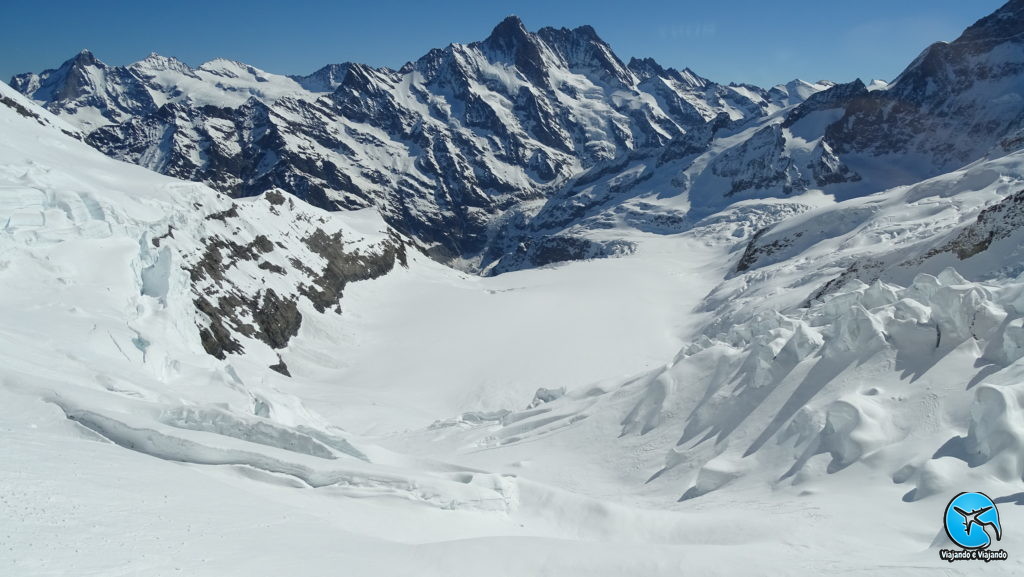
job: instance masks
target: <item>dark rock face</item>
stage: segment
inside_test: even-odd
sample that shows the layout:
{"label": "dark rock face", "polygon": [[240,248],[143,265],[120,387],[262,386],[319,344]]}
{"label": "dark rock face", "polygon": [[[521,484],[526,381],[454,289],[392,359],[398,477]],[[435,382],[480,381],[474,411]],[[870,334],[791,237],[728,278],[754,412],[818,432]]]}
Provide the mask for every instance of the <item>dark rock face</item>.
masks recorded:
{"label": "dark rock face", "polygon": [[596,241],[583,237],[566,233],[540,237],[537,241],[523,240],[515,251],[510,251],[497,261],[492,270],[487,273],[492,275],[532,267],[547,266],[577,260],[605,258],[630,254],[636,250],[633,243],[621,240],[609,241]]}
{"label": "dark rock face", "polygon": [[343,246],[341,232],[329,235],[318,229],[303,241],[312,252],[321,256],[326,261],[326,265],[321,272],[312,278],[310,283],[300,287],[299,292],[311,301],[314,306],[319,312],[323,312],[328,308],[338,305],[345,287],[350,282],[374,279],[389,273],[397,263],[407,267],[405,247],[396,237],[392,237],[393,242],[385,244],[379,253],[363,254],[358,251],[346,252]]}
{"label": "dark rock face", "polygon": [[726,113],[721,113],[713,119],[679,137],[673,139],[663,147],[658,157],[657,165],[662,165],[672,161],[698,155],[708,150],[717,132],[733,124]]}
{"label": "dark rock face", "polygon": [[287,377],[291,377],[292,376],[285,362],[279,358],[279,362],[269,367],[272,370]]}
{"label": "dark rock face", "polygon": [[764,228],[759,230],[752,236],[745,249],[743,254],[738,262],[736,269],[737,273],[745,272],[755,267],[760,259],[768,257],[779,251],[789,247],[792,243],[792,240],[787,238],[777,239],[770,242],[762,242],[762,238],[769,228]]}
{"label": "dark rock face", "polygon": [[297,334],[301,324],[302,318],[297,308],[296,300],[282,300],[273,289],[269,289],[257,295],[258,303],[252,310],[252,316],[258,330],[255,336],[273,348],[277,349],[284,348],[290,339]]}
{"label": "dark rock face", "polygon": [[[247,205],[232,204],[230,208],[207,215],[208,232],[199,242],[199,252],[175,237],[172,229],[151,241],[154,247],[178,247],[192,287],[193,304],[202,315],[198,329],[203,347],[208,354],[224,360],[228,354],[244,354],[247,341],[259,341],[273,349],[283,349],[300,330],[303,319],[301,308],[304,301],[321,315],[331,309],[339,313],[344,288],[348,283],[377,278],[390,272],[396,265],[407,266],[406,243],[393,231],[377,242],[354,249],[349,247],[343,230],[325,229],[326,219],[289,200],[279,191],[274,191]],[[263,233],[252,233],[250,218],[261,217]],[[282,361],[270,368],[283,374],[288,374],[287,366]]]}
{"label": "dark rock face", "polygon": [[[274,250],[274,245],[266,236],[260,235],[245,245],[218,236],[207,238],[205,253],[188,272],[194,287],[207,283],[229,292],[217,299],[216,305],[210,299],[209,290],[197,295],[194,301],[195,307],[209,318],[210,326],[200,328],[201,338],[207,353],[224,360],[227,353],[241,353],[244,349],[233,333],[262,341],[274,348],[283,348],[298,331],[301,324],[301,316],[297,309],[296,299],[283,300],[273,289],[261,290],[251,294],[243,290],[231,290],[231,269],[235,268],[240,260],[252,261]],[[234,209],[211,215],[207,219],[234,222],[240,217]],[[284,273],[280,268],[278,274]]]}
{"label": "dark rock face", "polygon": [[226,324],[224,319],[228,319],[235,309],[245,306],[236,298],[226,297],[220,305],[215,305],[207,299],[201,297],[194,301],[195,307],[209,318],[209,326],[199,327],[200,338],[205,351],[209,354],[219,359],[225,359],[227,354],[237,354],[245,351],[233,334],[235,331],[250,335],[252,331],[248,325]]}

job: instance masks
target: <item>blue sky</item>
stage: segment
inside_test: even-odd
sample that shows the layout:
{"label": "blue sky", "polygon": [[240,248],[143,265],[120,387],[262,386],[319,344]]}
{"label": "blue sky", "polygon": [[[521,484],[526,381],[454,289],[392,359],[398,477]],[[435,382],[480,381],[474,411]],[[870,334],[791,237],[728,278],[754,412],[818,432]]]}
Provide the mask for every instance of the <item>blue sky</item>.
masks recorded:
{"label": "blue sky", "polygon": [[857,77],[891,79],[932,41],[953,40],[963,29],[1005,3],[1001,0],[864,0],[843,3],[808,0],[744,1],[696,1],[562,2],[534,0],[502,4],[468,1],[398,3],[375,1],[347,2],[277,1],[253,0],[245,2],[179,0],[159,3],[50,0],[42,2],[10,2],[4,9],[5,29],[0,38],[0,79],[6,81],[15,73],[55,67],[85,47],[107,64],[127,64],[155,51],[195,65],[216,57],[236,59],[274,73],[309,73],[327,63],[353,61],[397,67],[435,47],[484,39],[503,17],[516,13],[529,29],[591,24],[622,58],[651,56],[666,66],[687,67],[716,81],[745,81],[766,86],[796,78],[847,81]]}

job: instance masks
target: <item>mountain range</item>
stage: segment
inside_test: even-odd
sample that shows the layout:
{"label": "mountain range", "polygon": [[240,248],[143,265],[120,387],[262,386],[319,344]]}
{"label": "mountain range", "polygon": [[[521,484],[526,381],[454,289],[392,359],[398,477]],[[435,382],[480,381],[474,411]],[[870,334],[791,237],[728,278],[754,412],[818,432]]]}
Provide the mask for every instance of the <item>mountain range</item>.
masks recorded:
{"label": "mountain range", "polygon": [[396,71],[351,63],[329,65],[308,76],[281,77],[235,61],[213,60],[194,69],[175,59],[155,55],[128,66],[110,68],[86,50],[53,70],[14,76],[10,85],[82,129],[87,142],[110,156],[180,178],[203,182],[234,197],[252,196],[276,187],[328,210],[376,207],[387,221],[441,261],[472,271],[498,272],[566,260],[623,253],[628,247],[574,232],[579,216],[652,193],[629,181],[661,176],[657,196],[702,196],[691,218],[741,198],[790,195],[814,188],[848,196],[934,176],[985,155],[1007,152],[1020,140],[1022,104],[1010,97],[993,104],[992,94],[1018,91],[1022,59],[1003,45],[983,42],[1013,28],[1019,15],[1010,7],[970,28],[956,42],[932,45],[885,89],[871,90],[858,81],[845,85],[796,81],[767,90],[749,85],[718,85],[687,69],[666,68],[650,59],[621,61],[592,28],[527,30],[517,17],[506,18],[484,41],[434,50]]}
{"label": "mountain range", "polygon": [[[54,70],[16,76],[10,85],[83,129],[87,142],[107,154],[179,178],[204,182],[233,197],[253,196],[276,186],[329,211],[376,206],[392,226],[412,237],[440,260],[476,270],[499,266],[509,243],[506,222],[530,222],[540,203],[556,197],[582,179],[593,179],[630,155],[663,148],[707,150],[714,133],[763,120],[829,85],[798,82],[765,90],[751,86],[722,86],[686,70],[666,69],[650,59],[623,63],[591,28],[526,30],[518,17],[508,17],[484,41],[434,50],[396,71],[349,63],[330,65],[308,76],[279,77],[238,62],[215,60],[193,69],[178,60],[156,55],[124,67],[108,67],[86,50]],[[580,238],[530,238],[522,239],[534,265],[573,256],[604,254],[609,248]]]}

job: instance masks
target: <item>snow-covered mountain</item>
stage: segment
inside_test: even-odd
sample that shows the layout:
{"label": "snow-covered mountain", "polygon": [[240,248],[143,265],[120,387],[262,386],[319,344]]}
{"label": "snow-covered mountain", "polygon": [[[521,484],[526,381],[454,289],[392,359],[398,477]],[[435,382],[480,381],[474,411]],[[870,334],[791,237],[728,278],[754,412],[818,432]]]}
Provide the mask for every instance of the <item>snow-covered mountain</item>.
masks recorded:
{"label": "snow-covered mountain", "polygon": [[[505,20],[485,42],[436,51],[396,72],[346,63],[290,79],[220,60],[195,69],[158,57],[124,68],[103,66],[86,53],[59,70],[19,78],[18,91],[0,84],[0,387],[0,574],[490,575],[879,574],[974,573],[978,564],[940,560],[938,549],[952,546],[939,520],[952,495],[982,490],[998,504],[1008,558],[983,569],[1013,575],[1022,570],[1024,469],[1021,380],[1024,355],[1024,152],[1016,144],[1017,52],[1024,2],[1013,1],[951,43],[931,48],[893,83],[791,84],[767,90],[718,85],[645,59],[621,63],[589,29],[526,31],[516,19]],[[166,135],[165,146],[139,149],[189,159],[243,188],[226,193],[104,156],[98,137],[135,131]],[[329,211],[296,199],[300,172],[313,182],[329,160],[340,174],[371,187],[348,196],[325,188]],[[518,145],[556,160],[549,182],[506,155]],[[265,184],[213,167],[218,162],[265,162]],[[478,212],[483,238],[471,250],[469,229],[434,228]],[[523,189],[488,190],[484,168]],[[475,275],[437,262],[442,246],[457,264],[497,275]],[[382,178],[371,182],[358,167],[373,158]],[[557,120],[531,125],[526,109]],[[157,112],[135,110],[148,97]]]}
{"label": "snow-covered mountain", "polygon": [[[1024,3],[1014,1],[967,29],[957,41],[932,45],[892,83],[873,83],[870,89],[860,81],[808,90],[791,105],[741,123],[709,123],[654,149],[635,151],[587,170],[547,199],[542,207],[507,228],[505,242],[494,244],[490,258],[496,272],[547,262],[550,245],[560,249],[557,260],[595,256],[590,240],[607,236],[607,228],[621,221],[650,230],[683,232],[732,205],[746,203],[744,219],[751,225],[736,233],[744,237],[776,221],[778,201],[768,200],[766,209],[756,207],[765,199],[783,199],[789,209],[778,218],[814,207],[821,192],[844,200],[929,178],[986,158],[995,158],[1022,149],[1024,142],[1019,136],[1024,115],[1024,56],[1020,41],[1024,28]],[[604,240],[611,253],[623,253],[623,246]]]}
{"label": "snow-covered mountain", "polygon": [[[1018,98],[1024,61],[1015,31],[1021,28],[1020,5],[1012,2],[950,43],[933,44],[892,83],[814,84],[798,81],[765,90],[748,85],[718,85],[689,71],[666,68],[649,59],[619,60],[592,28],[527,30],[515,16],[504,20],[485,41],[435,50],[396,71],[350,63],[330,65],[308,76],[279,77],[233,61],[215,60],[193,69],[179,61],[156,55],[125,67],[108,67],[85,51],[53,71],[15,76],[11,85],[84,131],[88,142],[111,156],[185,179],[201,181],[233,196],[253,196],[277,187],[328,210],[377,207],[391,226],[414,239],[440,261],[475,271],[498,272],[566,260],[622,254],[631,250],[619,239],[595,241],[589,225],[578,221],[594,216],[595,210],[646,196],[682,197],[687,226],[739,199],[790,196],[814,189],[849,197],[934,176],[979,158],[1017,150],[1024,106]],[[649,214],[635,202],[627,211],[654,222],[679,221],[677,212]]]}
{"label": "snow-covered mountain", "polygon": [[691,132],[708,133],[708,127],[741,124],[798,103],[827,85],[796,82],[767,91],[753,86],[722,86],[689,71],[664,68],[651,59],[622,62],[592,28],[526,30],[518,17],[508,17],[484,41],[434,50],[396,71],[349,63],[330,65],[306,77],[281,77],[235,62],[216,60],[193,69],[177,60],[156,55],[125,67],[109,67],[85,51],[53,71],[15,76],[12,86],[86,132],[88,142],[107,154],[176,177],[203,182],[232,196],[253,196],[276,186],[324,209],[377,207],[392,226],[418,240],[440,260],[477,268],[501,231],[507,211],[549,197],[582,171],[639,150],[656,149]]}
{"label": "snow-covered mountain", "polygon": [[[977,22],[951,43],[936,43],[929,47],[885,89],[855,96],[847,103],[842,117],[827,129],[827,138],[837,152],[880,155],[892,158],[906,174],[906,178],[915,180],[959,167],[987,155],[1000,155],[1020,148],[1024,126],[1024,103],[1020,96],[1024,86],[1024,39],[1020,36],[1024,25],[1024,3],[1012,0],[995,13]],[[924,166],[915,167],[912,160],[917,160]]]}

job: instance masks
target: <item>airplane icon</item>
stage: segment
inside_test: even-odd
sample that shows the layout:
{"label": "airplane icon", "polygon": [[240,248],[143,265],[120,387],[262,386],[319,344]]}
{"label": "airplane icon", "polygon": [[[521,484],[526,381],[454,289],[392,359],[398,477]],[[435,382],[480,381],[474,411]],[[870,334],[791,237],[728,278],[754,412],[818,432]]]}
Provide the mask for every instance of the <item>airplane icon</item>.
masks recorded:
{"label": "airplane icon", "polygon": [[972,525],[976,524],[980,526],[989,525],[995,529],[996,533],[996,539],[1001,541],[1001,530],[999,524],[989,521],[983,521],[978,519],[979,516],[993,509],[992,506],[985,507],[968,512],[954,505],[953,509],[964,518],[964,523],[967,534],[970,534]]}

